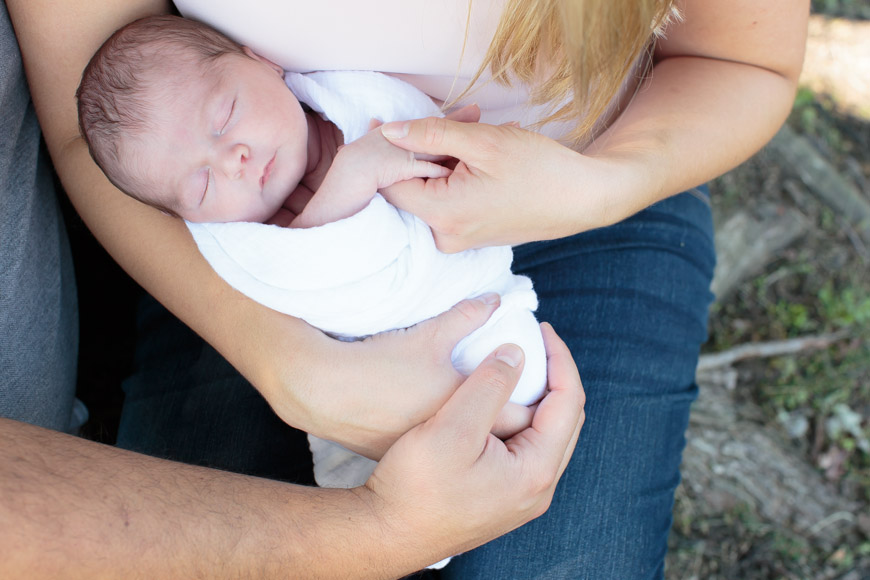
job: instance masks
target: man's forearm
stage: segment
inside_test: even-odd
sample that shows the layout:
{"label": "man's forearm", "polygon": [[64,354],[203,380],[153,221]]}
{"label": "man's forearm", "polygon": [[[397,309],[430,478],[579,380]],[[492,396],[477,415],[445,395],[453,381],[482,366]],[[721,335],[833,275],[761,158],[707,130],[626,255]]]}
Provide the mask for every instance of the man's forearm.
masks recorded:
{"label": "man's forearm", "polygon": [[248,578],[394,577],[413,571],[414,565],[402,564],[402,554],[393,548],[388,555],[374,515],[356,491],[303,487],[160,460],[67,436],[10,420],[0,419],[0,574],[4,578]]}

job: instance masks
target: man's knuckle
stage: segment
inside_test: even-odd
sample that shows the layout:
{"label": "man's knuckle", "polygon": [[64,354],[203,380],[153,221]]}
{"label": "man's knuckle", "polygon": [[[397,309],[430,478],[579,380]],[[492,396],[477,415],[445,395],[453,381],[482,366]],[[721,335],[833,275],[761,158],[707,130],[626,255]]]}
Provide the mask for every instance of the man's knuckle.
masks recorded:
{"label": "man's knuckle", "polygon": [[552,495],[545,498],[541,501],[536,504],[535,508],[532,513],[533,515],[533,519],[541,516],[545,514],[548,510],[552,502]]}
{"label": "man's knuckle", "polygon": [[543,497],[547,496],[551,486],[553,485],[553,478],[548,469],[543,469],[536,472],[531,476],[529,483],[533,492],[536,496]]}
{"label": "man's knuckle", "polygon": [[585,422],[586,416],[585,409],[581,408],[578,420],[578,424],[582,427],[582,426]]}
{"label": "man's knuckle", "polygon": [[484,385],[496,392],[500,393],[504,391],[513,389],[513,384],[509,375],[502,367],[490,366],[485,368],[481,371],[482,375],[481,379]]}

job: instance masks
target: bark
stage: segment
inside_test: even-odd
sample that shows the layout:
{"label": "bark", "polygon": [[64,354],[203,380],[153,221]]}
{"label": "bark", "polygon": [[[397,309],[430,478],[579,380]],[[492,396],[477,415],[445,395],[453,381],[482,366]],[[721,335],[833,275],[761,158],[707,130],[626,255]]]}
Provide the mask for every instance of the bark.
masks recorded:
{"label": "bark", "polygon": [[[696,517],[714,517],[741,503],[746,503],[765,520],[802,536],[821,548],[832,550],[850,534],[861,533],[870,537],[866,506],[860,499],[848,497],[815,468],[779,426],[770,422],[755,404],[734,396],[739,393],[738,374],[732,365],[747,358],[779,355],[806,349],[825,347],[843,336],[827,335],[773,344],[739,346],[732,350],[702,357],[697,378],[701,394],[692,409],[683,462],[683,488],[693,502]],[[743,283],[760,272],[812,226],[799,210],[789,207],[776,207],[750,214],[743,208],[723,221],[716,235],[718,262],[712,287],[720,303]],[[844,222],[850,224],[865,243],[870,244],[870,203],[801,137],[785,127],[762,154],[773,158],[785,174],[799,181],[811,195],[830,207]]]}
{"label": "bark", "polygon": [[776,164],[787,174],[799,179],[814,196],[827,205],[851,225],[866,244],[870,242],[870,203],[856,186],[842,177],[835,167],[820,155],[805,138],[797,134],[786,125],[778,133],[765,150],[765,154],[770,155]]}
{"label": "bark", "polygon": [[808,220],[797,210],[789,207],[778,212],[767,212],[773,216],[765,220],[760,220],[743,211],[739,211],[726,220],[718,229],[715,236],[715,242],[717,250],[717,264],[711,289],[719,302],[726,300],[744,281],[759,273],[783,250],[788,247],[809,228]]}
{"label": "bark", "polygon": [[714,516],[740,503],[747,503],[764,519],[783,528],[788,528],[826,550],[834,549],[848,535],[859,529],[858,515],[866,508],[859,501],[846,498],[796,451],[777,429],[763,424],[761,411],[751,403],[734,404],[733,393],[715,375],[702,373],[697,376],[701,394],[693,407],[683,460],[683,484],[688,494],[693,497],[700,516]]}

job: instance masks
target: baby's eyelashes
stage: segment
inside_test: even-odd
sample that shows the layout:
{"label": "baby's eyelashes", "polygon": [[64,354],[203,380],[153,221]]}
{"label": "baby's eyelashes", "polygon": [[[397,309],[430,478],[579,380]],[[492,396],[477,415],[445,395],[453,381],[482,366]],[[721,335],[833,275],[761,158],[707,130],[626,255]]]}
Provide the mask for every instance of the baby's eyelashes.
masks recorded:
{"label": "baby's eyelashes", "polygon": [[202,188],[198,203],[195,205],[201,206],[203,202],[208,191],[208,186],[211,181],[211,177],[212,173],[210,169],[207,169],[205,173],[205,183],[203,188]]}
{"label": "baby's eyelashes", "polygon": [[223,135],[226,131],[229,125],[232,118],[233,113],[235,109],[236,99],[233,98],[223,120],[220,124],[220,128],[218,131],[218,135]]}

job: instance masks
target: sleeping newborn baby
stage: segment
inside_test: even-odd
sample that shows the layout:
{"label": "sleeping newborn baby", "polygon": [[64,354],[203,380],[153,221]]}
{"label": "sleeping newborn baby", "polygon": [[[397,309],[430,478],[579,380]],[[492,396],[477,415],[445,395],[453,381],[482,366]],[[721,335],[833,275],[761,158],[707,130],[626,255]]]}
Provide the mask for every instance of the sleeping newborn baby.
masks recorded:
{"label": "sleeping newborn baby", "polygon": [[[202,24],[180,18],[167,16],[142,19],[119,30],[100,48],[87,67],[77,94],[82,133],[97,164],[118,188],[137,199],[187,221],[198,247],[217,273],[238,290],[269,307],[300,318],[338,338],[352,339],[411,325],[440,314],[462,299],[497,291],[503,301],[488,323],[462,340],[453,351],[453,364],[467,375],[497,346],[512,341],[525,351],[524,372],[511,400],[526,406],[537,401],[545,389],[546,365],[543,342],[533,313],[538,304],[529,278],[511,274],[512,253],[509,247],[486,248],[447,255],[436,250],[430,229],[418,218],[394,208],[376,192],[406,179],[445,177],[450,170],[391,145],[369,121],[374,117],[383,122],[441,114],[438,108],[424,93],[392,77],[370,72],[285,73],[277,65]],[[352,487],[365,482],[375,464],[332,443],[310,437],[318,484],[328,487]]]}

